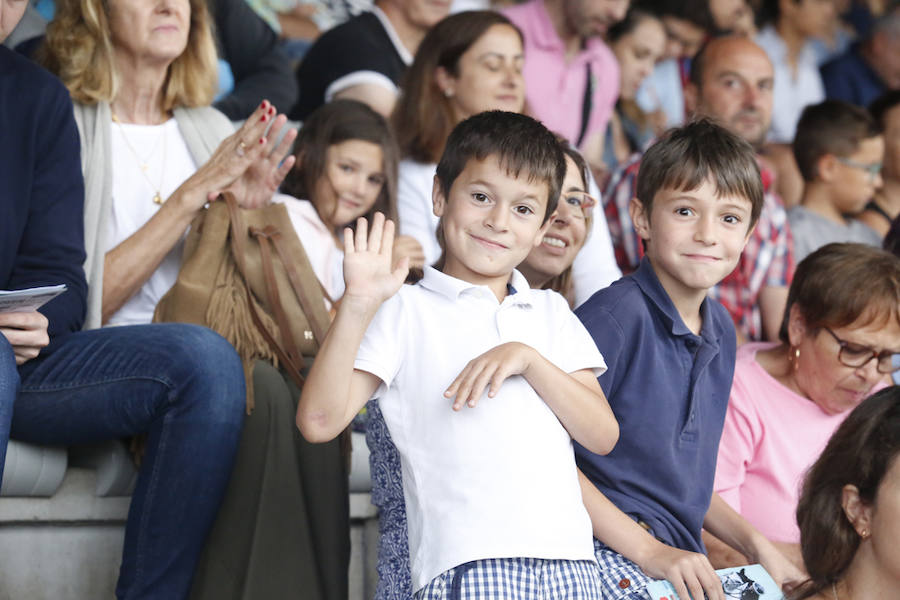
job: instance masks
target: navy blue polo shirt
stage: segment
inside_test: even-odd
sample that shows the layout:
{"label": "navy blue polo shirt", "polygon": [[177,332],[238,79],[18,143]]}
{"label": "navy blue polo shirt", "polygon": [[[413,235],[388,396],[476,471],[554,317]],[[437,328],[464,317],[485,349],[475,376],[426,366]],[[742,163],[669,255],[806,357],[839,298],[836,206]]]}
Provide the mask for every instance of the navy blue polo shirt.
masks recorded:
{"label": "navy blue polo shirt", "polygon": [[598,380],[621,427],[619,441],[611,453],[605,456],[596,455],[575,443],[577,466],[621,511],[649,525],[654,535],[668,545],[697,552],[704,551],[700,530],[712,496],[718,446],[722,431],[734,371],[736,347],[734,326],[726,310],[715,300],[708,298],[701,304],[702,330],[698,337],[687,328],[645,256],[636,271],[600,291],[576,310],[607,362],[608,369]]}

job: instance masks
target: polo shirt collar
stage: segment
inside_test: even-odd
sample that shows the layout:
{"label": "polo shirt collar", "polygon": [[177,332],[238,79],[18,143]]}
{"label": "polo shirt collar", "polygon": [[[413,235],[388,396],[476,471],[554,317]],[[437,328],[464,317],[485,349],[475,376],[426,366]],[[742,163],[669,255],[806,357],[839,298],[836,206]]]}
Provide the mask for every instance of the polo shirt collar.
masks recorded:
{"label": "polo shirt collar", "polygon": [[[435,292],[454,302],[466,291],[487,290],[492,298],[495,297],[492,291],[488,290],[487,286],[473,284],[448,275],[430,266],[425,266],[424,275],[419,285]],[[530,305],[529,297],[531,290],[527,280],[519,271],[514,269],[508,283],[509,294],[504,302],[508,301],[520,305]]]}
{"label": "polo shirt collar", "polygon": [[371,11],[379,21],[384,29],[395,49],[405,65],[410,66],[413,61],[413,56],[408,49],[404,46],[392,24],[385,13],[377,6],[372,6]]}
{"label": "polo shirt collar", "polygon": [[[644,256],[633,275],[634,280],[644,294],[657,308],[669,325],[672,334],[678,336],[696,336],[693,332],[687,327],[670,298],[657,277],[648,258]],[[707,296],[701,305],[701,329],[700,336],[704,341],[717,346],[722,336],[722,332],[713,318],[709,299]]]}

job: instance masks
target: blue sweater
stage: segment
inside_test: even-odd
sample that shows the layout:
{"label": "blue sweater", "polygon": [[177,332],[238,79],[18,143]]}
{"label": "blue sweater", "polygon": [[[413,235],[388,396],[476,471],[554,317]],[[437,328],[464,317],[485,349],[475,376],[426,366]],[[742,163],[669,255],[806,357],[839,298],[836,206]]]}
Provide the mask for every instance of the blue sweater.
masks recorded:
{"label": "blue sweater", "polygon": [[82,265],[85,259],[83,221],[84,186],[81,172],[79,139],[70,98],[62,84],[49,73],[6,48],[0,46],[0,289],[21,289],[35,286],[65,283],[69,290],[39,309],[49,319],[50,350],[62,336],[80,329],[84,321],[87,287]]}

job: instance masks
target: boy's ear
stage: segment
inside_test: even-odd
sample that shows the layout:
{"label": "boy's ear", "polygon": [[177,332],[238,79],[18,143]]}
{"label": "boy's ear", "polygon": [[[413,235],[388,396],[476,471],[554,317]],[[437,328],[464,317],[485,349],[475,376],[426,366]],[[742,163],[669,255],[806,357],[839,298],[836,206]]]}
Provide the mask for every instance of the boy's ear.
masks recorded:
{"label": "boy's ear", "polygon": [[818,179],[825,183],[832,183],[837,175],[837,166],[839,162],[836,156],[830,153],[822,155],[816,162],[816,175]]}
{"label": "boy's ear", "polygon": [[854,485],[848,484],[842,488],[842,507],[848,520],[863,540],[872,532],[872,507],[867,504],[860,496],[858,488]]}
{"label": "boy's ear", "polygon": [[642,203],[637,197],[632,197],[629,203],[629,214],[633,224],[635,232],[644,240],[650,240],[649,216],[646,212]]}
{"label": "boy's ear", "polygon": [[446,206],[446,199],[439,181],[436,174],[433,179],[432,199],[433,203],[433,214],[438,217],[442,217]]}

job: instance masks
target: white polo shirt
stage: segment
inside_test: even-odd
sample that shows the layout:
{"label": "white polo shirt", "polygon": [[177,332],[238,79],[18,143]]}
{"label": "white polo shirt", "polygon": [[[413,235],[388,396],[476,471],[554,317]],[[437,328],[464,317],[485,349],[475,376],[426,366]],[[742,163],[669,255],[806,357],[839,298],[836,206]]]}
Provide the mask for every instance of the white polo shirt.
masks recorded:
{"label": "white polo shirt", "polygon": [[412,583],[415,592],[441,573],[465,562],[487,558],[526,557],[549,559],[594,560],[590,519],[582,502],[571,439],[559,420],[521,375],[507,379],[494,399],[484,394],[476,407],[454,412],[443,392],[470,360],[498,345],[515,340],[527,344],[567,373],[592,368],[597,376],[607,368],[592,339],[561,296],[553,291],[531,290],[522,275],[514,270],[510,283],[516,291],[499,303],[489,288],[470,284],[427,267],[423,281],[403,288],[382,306],[365,334],[354,367],[378,376],[383,383],[375,393],[392,437],[400,453],[407,513]]}

